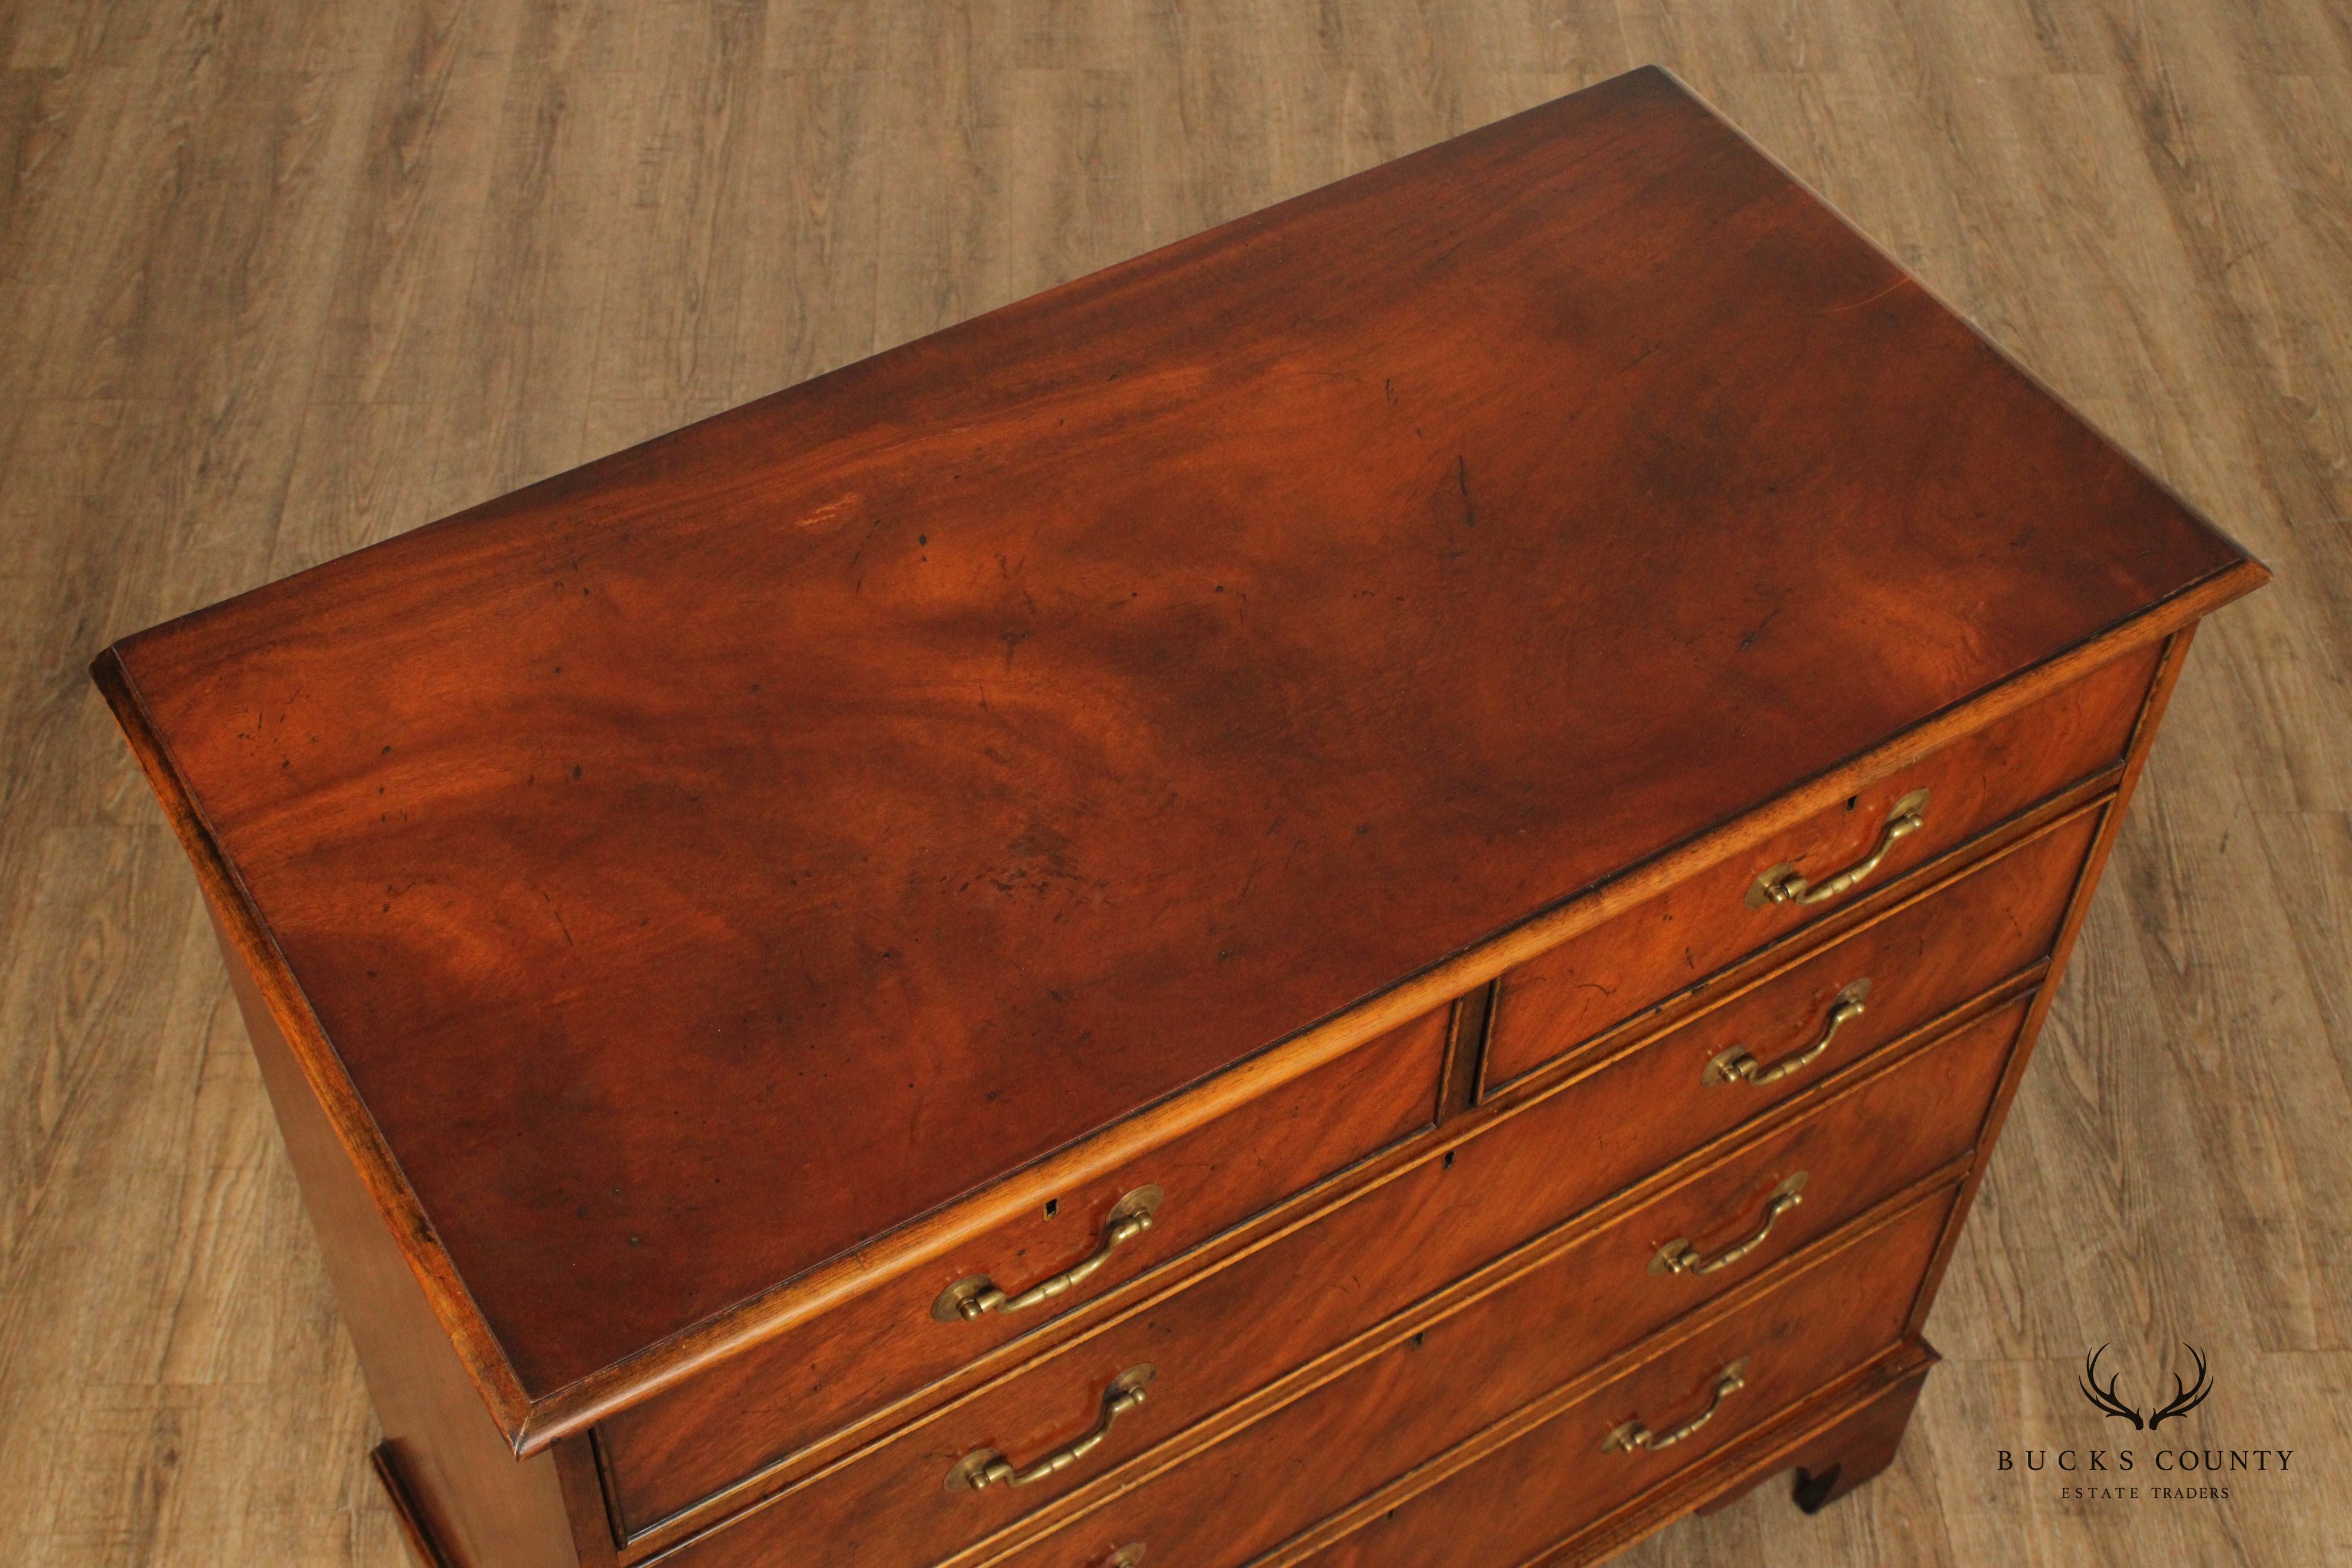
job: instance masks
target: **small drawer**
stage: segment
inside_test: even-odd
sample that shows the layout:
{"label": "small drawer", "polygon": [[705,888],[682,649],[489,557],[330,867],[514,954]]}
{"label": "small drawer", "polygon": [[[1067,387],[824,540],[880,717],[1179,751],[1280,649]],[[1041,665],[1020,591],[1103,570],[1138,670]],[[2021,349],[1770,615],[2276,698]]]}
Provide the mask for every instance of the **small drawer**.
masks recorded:
{"label": "small drawer", "polygon": [[[1010,1568],[1102,1568],[1120,1552],[1141,1545],[1143,1563],[1236,1568],[1412,1471],[1574,1378],[1557,1326],[1582,1289],[1571,1267],[1538,1274],[1380,1355],[1301,1401],[1003,1562]],[[1643,1364],[1578,1399],[1503,1454],[1540,1442],[1549,1464],[1513,1468],[1513,1489],[1478,1497],[1475,1504],[1411,1508],[1414,1530],[1365,1537],[1369,1562],[1413,1568],[1459,1561],[1465,1530],[1475,1530],[1481,1563],[1522,1562],[1517,1530],[1547,1520],[1551,1539],[1619,1504],[1897,1342],[1949,1214],[1955,1189],[1947,1187],[1849,1239],[1812,1265]],[[1715,1415],[1677,1446],[1656,1452],[1604,1447],[1612,1434],[1633,1421],[1664,1433],[1714,1406]],[[1717,1400],[1719,1378],[1736,1365],[1741,1384]]]}
{"label": "small drawer", "polygon": [[[2153,647],[2098,668],[2077,681],[1874,783],[1841,805],[1568,940],[1505,975],[1499,1013],[1480,1078],[1488,1096],[1593,1037],[2043,799],[2120,761],[2161,655]],[[1803,895],[1776,902],[1759,885],[1769,877],[1785,890],[1790,872],[1812,879]],[[1841,888],[1840,873],[1867,865],[1869,873]]]}
{"label": "small drawer", "polygon": [[[1112,1175],[920,1269],[891,1280],[840,1310],[736,1355],[692,1381],[604,1422],[595,1429],[610,1500],[625,1539],[639,1539],[654,1527],[1018,1338],[1368,1155],[1433,1125],[1444,1071],[1449,1009],[1441,1008],[1358,1047],[1331,1063],[1137,1161]],[[949,1291],[992,1282],[1014,1302],[1040,1285],[1076,1270],[1085,1278],[1033,1303],[962,1317]],[[1147,1188],[1157,1200],[1147,1229],[1112,1230],[1134,1207],[1129,1195]]]}
{"label": "small drawer", "polygon": [[[1517,1188],[1474,1161],[1433,1163],[1034,1367],[940,1414],[761,1510],[684,1561],[700,1568],[776,1560],[808,1568],[909,1568],[942,1560],[1328,1350],[1391,1310],[1453,1282],[1444,1270],[1465,1267],[1460,1242],[1517,1225]],[[1519,1324],[1543,1322],[1543,1345],[1526,1347],[1523,1364],[1486,1370],[1461,1406],[1462,1431],[1607,1358],[1896,1194],[1953,1167],[1971,1148],[2024,1016],[2022,998],[1888,1067],[1769,1136],[1734,1151],[1569,1247],[1530,1249],[1542,1258],[1461,1315],[1478,1328],[1454,1330],[1449,1318],[1426,1337],[1517,1333]],[[1100,1426],[1102,1441],[1066,1468],[1021,1485],[957,1486],[996,1456],[1013,1467],[1034,1466]],[[1108,1415],[1129,1374],[1147,1366],[1154,1373],[1139,1405]],[[1512,1161],[1508,1130],[1468,1147],[1493,1145],[1498,1172]],[[875,1521],[887,1519],[889,1540],[874,1539]]]}
{"label": "small drawer", "polygon": [[[1518,1563],[1604,1517],[1896,1344],[1950,1208],[1948,1194],[1843,1250],[1829,1262],[1690,1337],[1669,1352],[1542,1420],[1524,1434],[1393,1508],[1367,1511],[1358,1529],[1307,1560],[1317,1568],[1430,1568],[1463,1561],[1464,1526],[1475,1521],[1477,1563]],[[1711,1411],[1715,1413],[1676,1444],[1654,1449],[1625,1442],[1644,1431],[1662,1437]],[[1049,1561],[1097,1568],[1110,1553],[1091,1559],[1076,1554]]]}
{"label": "small drawer", "polygon": [[[1563,1215],[1621,1189],[2031,968],[2051,952],[2105,805],[2103,802],[2075,812],[1881,913],[1871,922],[1715,1002],[1663,1034],[1603,1055],[1516,1118],[1529,1142],[1575,1154],[1509,1178],[1535,1211]],[[1870,985],[1857,1014],[1843,1008],[1864,981]],[[1757,1064],[1752,1071],[1723,1070],[1743,1059]],[[1484,1158],[1474,1144],[1460,1156],[1467,1163]]]}

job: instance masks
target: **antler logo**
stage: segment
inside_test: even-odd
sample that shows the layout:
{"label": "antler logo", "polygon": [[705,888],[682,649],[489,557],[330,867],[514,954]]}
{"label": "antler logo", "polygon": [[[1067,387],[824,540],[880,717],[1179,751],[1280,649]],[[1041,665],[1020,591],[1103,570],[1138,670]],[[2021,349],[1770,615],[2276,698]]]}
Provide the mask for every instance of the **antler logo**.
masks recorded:
{"label": "antler logo", "polygon": [[2197,1367],[2194,1384],[2184,1386],[2176,1372],[2174,1378],[2176,1392],[2172,1400],[2143,1420],[2137,1407],[2123,1401],[2116,1391],[2116,1379],[2112,1373],[2104,1386],[2097,1380],[2098,1359],[2108,1346],[2104,1344],[2087,1357],[2084,1374],[2078,1386],[2085,1397],[2110,1418],[2128,1419],[2135,1429],[2155,1430],[2164,1420],[2187,1414],[2206,1399],[2210,1388],[2206,1360],[2198,1349],[2184,1343]]}

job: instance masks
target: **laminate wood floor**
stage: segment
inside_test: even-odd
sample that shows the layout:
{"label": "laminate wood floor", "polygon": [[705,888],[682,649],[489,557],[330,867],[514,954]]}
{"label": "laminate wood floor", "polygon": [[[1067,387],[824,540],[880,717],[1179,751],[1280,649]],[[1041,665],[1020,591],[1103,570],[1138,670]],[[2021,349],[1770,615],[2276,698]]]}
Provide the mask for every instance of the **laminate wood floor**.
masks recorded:
{"label": "laminate wood floor", "polygon": [[[2352,1563],[2352,9],[2342,0],[1969,0],[1936,5],[1137,0],[843,5],[735,0],[18,0],[0,10],[0,1555],[25,1564],[396,1565],[402,1547],[363,1463],[372,1421],[185,866],[82,670],[108,639],[1647,60],[1678,72],[2279,571],[2277,585],[2208,627],[1930,1330],[1947,1355],[1895,1469],[1817,1519],[1771,1491],[1673,1530],[1630,1559],[1642,1564]],[[2210,1356],[2214,1394],[2158,1442],[2098,1418],[2074,1392],[2081,1357],[2105,1341],[2128,1394],[2148,1390],[2180,1341]],[[2139,1447],[2138,1500],[2069,1499],[2058,1471],[1999,1470],[1998,1453],[2116,1445]],[[2228,1499],[2153,1497],[2152,1447],[2291,1450],[2288,1473],[2223,1473]]]}

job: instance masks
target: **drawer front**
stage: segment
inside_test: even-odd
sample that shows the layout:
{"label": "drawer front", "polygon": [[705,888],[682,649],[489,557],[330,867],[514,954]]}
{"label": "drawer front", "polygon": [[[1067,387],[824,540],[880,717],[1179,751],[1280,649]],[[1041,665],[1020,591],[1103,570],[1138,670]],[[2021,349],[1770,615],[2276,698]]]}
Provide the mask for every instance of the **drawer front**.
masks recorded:
{"label": "drawer front", "polygon": [[[1099,1568],[1122,1549],[1142,1545],[1144,1561],[1202,1568],[1237,1568],[1565,1383],[1554,1353],[1554,1298],[1538,1289],[1491,1297],[1490,1308],[1441,1323],[1262,1424],[1003,1562],[1018,1568]],[[1554,1536],[1641,1490],[1897,1341],[1950,1210],[1954,1189],[1945,1187],[1681,1342],[1576,1403],[1538,1432],[1555,1435],[1550,1470],[1522,1475],[1517,1510],[1546,1512]],[[1490,1532],[1487,1510],[1439,1506],[1442,1522],[1379,1563],[1425,1568],[1471,1551],[1475,1561],[1498,1568],[1521,1559]],[[1663,1432],[1706,1408],[1721,1371],[1745,1358],[1744,1384],[1696,1434],[1662,1453],[1601,1451],[1605,1437],[1630,1419]]]}
{"label": "drawer front", "polygon": [[[793,1519],[769,1525],[811,1563],[866,1561],[833,1531],[865,1510],[899,1511],[925,1548],[944,1552],[1086,1479],[1087,1469],[948,1509],[934,1479],[983,1443],[1015,1456],[1046,1451],[1097,1405],[1109,1381],[1140,1362],[1168,1370],[1097,1461],[1114,1464],[1503,1254],[2025,969],[2050,950],[2099,816],[2095,807],[2053,825],[1860,930],[1461,1144],[1447,1160],[1430,1159],[1296,1232],[1226,1265],[1151,1308],[1057,1348],[1044,1361],[801,1488],[783,1504]],[[1804,1068],[1761,1085],[1707,1076],[1707,1062],[1738,1043],[1774,1064],[1804,1047],[1792,1035],[1819,1028],[1832,994],[1860,976],[1875,983],[1861,1016],[1841,1026],[1828,1049]],[[1281,1314],[1263,1313],[1267,1300],[1288,1301]],[[1171,1371],[1179,1342],[1188,1371]]]}
{"label": "drawer front", "polygon": [[[1449,1010],[1443,1008],[1392,1031],[1084,1189],[922,1269],[889,1282],[836,1311],[733,1358],[688,1384],[604,1422],[596,1429],[608,1489],[625,1532],[633,1536],[947,1374],[1348,1165],[1433,1123],[1444,1068]],[[1034,1306],[967,1319],[936,1311],[945,1289],[982,1276],[1015,1296],[1099,1252],[1123,1195],[1150,1185],[1163,1194],[1148,1229],[1114,1247],[1100,1268],[1077,1285]]]}
{"label": "drawer front", "polygon": [[[1507,974],[1481,1081],[1488,1094],[1556,1058],[1559,1055],[1990,826],[2121,760],[2161,652],[2151,648],[2118,659],[2052,695],[1875,782],[1849,800],[1731,860],[1718,863],[1647,901],[1573,937]],[[1756,901],[1759,876],[1787,865],[1826,890],[1841,869],[1856,867],[1880,845],[1900,803],[1922,788],[1928,792],[1916,829],[1893,840],[1871,874],[1845,891],[1815,903]]]}
{"label": "drawer front", "polygon": [[[1539,1167],[1505,1159],[1500,1134],[1464,1148],[1456,1162],[1474,1171],[1483,1160],[1505,1166],[1497,1176],[1532,1214],[1553,1218],[1573,1213],[1734,1129],[2024,970],[2051,952],[2105,805],[2099,804],[2067,817],[1727,998],[1661,1036],[1608,1058],[1506,1123],[1549,1162]],[[1832,1009],[1864,978],[1873,983],[1860,1012],[1831,1030]],[[1714,1067],[1736,1049],[1758,1063],[1757,1082]],[[1820,1053],[1797,1065],[1818,1044]]]}
{"label": "drawer front", "polygon": [[[1458,1163],[1450,1173],[1440,1162],[1094,1337],[1092,1342],[944,1413],[744,1521],[744,1543],[714,1552],[710,1563],[785,1561],[805,1568],[927,1564],[950,1556],[1047,1500],[1176,1433],[1370,1323],[1370,1303],[1423,1296],[1433,1252],[1444,1252],[1446,1231],[1516,1207],[1514,1191]],[[2021,999],[1886,1068],[1765,1138],[1731,1152],[1462,1309],[1466,1330],[1442,1321],[1423,1338],[1507,1335],[1540,1321],[1544,1341],[1479,1373],[1451,1415],[1459,1436],[1623,1349],[1907,1187],[1948,1170],[1970,1150],[2025,1013]],[[960,1464],[986,1450],[1028,1466],[1092,1428],[1123,1373],[1140,1365],[1155,1369],[1142,1405],[1116,1416],[1102,1445],[1068,1468],[1021,1488],[961,1489],[944,1484]],[[1299,1421],[1287,1408],[1267,1419],[1276,1428]],[[1307,1394],[1304,1406],[1330,1399],[1333,1386]]]}
{"label": "drawer front", "polygon": [[[1481,1459],[1392,1509],[1371,1513],[1361,1527],[1308,1560],[1318,1568],[1509,1568],[1607,1515],[1896,1343],[1951,1205],[1947,1193],[1788,1284],[1568,1407]],[[1741,1386],[1723,1397],[1713,1417],[1678,1444],[1654,1451],[1606,1445],[1629,1422],[1664,1435],[1714,1405],[1722,1373],[1741,1363]]]}

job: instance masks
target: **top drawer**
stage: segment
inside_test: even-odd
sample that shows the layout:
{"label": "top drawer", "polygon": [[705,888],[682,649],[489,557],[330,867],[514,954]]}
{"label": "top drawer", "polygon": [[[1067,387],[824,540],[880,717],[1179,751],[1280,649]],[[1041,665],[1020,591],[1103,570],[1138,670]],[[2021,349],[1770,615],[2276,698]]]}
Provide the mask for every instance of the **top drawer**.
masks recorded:
{"label": "top drawer", "polygon": [[[1482,1097],[1496,1091],[1626,1018],[1687,988],[1729,963],[1843,907],[1869,889],[1938,854],[2034,803],[2121,760],[2163,652],[2158,644],[2126,655],[2048,696],[1873,783],[1843,803],[1569,939],[1506,974],[1482,1075]],[[1762,888],[1768,879],[1781,890],[1777,899]]]}
{"label": "top drawer", "polygon": [[[1442,1007],[1349,1051],[1339,1058],[937,1262],[887,1282],[836,1310],[733,1357],[683,1385],[610,1418],[597,1427],[615,1521],[631,1540],[744,1479],[768,1471],[946,1376],[1369,1154],[1433,1123],[1451,1012]],[[1154,1195],[1150,1225],[1139,1234],[1112,1231],[1139,1190]],[[957,1306],[986,1286],[1000,1287],[1007,1299],[966,1317]]]}

